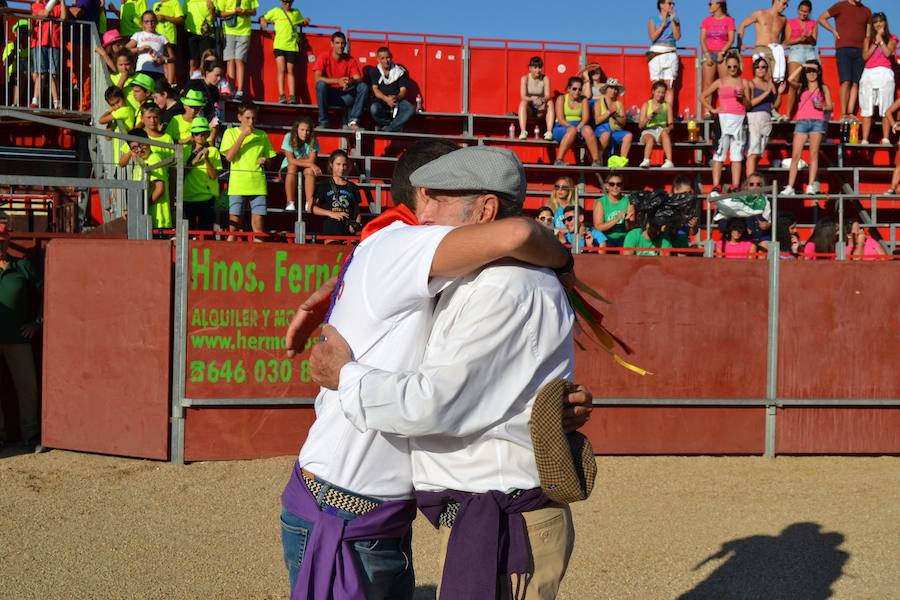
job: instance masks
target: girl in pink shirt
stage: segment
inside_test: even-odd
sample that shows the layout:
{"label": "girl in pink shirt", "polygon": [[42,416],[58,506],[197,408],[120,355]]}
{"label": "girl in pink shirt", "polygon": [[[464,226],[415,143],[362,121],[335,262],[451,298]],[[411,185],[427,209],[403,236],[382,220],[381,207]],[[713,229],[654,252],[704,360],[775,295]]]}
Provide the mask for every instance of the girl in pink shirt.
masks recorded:
{"label": "girl in pink shirt", "polygon": [[[727,75],[715,81],[702,92],[701,99],[702,104],[709,113],[718,115],[721,132],[719,144],[713,157],[712,188],[709,197],[717,197],[721,192],[721,178],[724,160],[730,156],[732,176],[732,190],[740,189],[745,140],[745,116],[752,97],[750,82],[741,77],[741,57],[734,51],[728,51],[725,63]],[[717,91],[719,99],[719,107],[715,108],[711,103],[711,98]]]}
{"label": "girl in pink shirt", "polygon": [[[802,0],[798,7],[798,16],[794,19],[789,19],[786,23],[783,46],[790,49],[788,56],[787,74],[801,67],[803,63],[819,59],[816,50],[818,26],[817,21],[809,18],[812,8],[810,0]],[[787,106],[787,115],[791,115],[796,105],[797,93],[796,88],[790,87],[788,91]]]}
{"label": "girl in pink shirt", "polygon": [[731,47],[734,41],[735,33],[735,23],[733,18],[727,14],[727,2],[711,0],[709,4],[710,15],[703,20],[701,26],[700,42],[702,54],[702,89],[707,88],[717,78],[722,78],[726,76],[725,59],[724,51]]}
{"label": "girl in pink shirt", "polygon": [[860,113],[863,119],[861,143],[868,143],[874,110],[877,105],[882,118],[882,127],[883,131],[882,144],[890,144],[889,135],[890,124],[885,116],[894,99],[895,83],[894,69],[895,65],[894,55],[898,44],[898,38],[890,33],[886,16],[882,13],[874,13],[871,22],[872,36],[864,41],[863,56],[867,61],[859,83],[859,91]]}
{"label": "girl in pink shirt", "polygon": [[750,258],[757,249],[756,245],[748,239],[748,228],[745,220],[741,218],[734,218],[729,220],[726,235],[720,240],[719,249],[725,258],[733,259]]}
{"label": "girl in pink shirt", "polygon": [[809,139],[809,177],[806,193],[812,195],[820,193],[817,178],[819,149],[827,131],[827,121],[824,114],[831,111],[833,106],[829,88],[821,82],[821,66],[816,60],[804,64],[789,75],[788,82],[790,86],[801,92],[796,117],[797,121],[793,137],[792,152],[788,184],[782,191],[782,195],[795,195],[794,187],[798,172],[798,166],[805,144]]}

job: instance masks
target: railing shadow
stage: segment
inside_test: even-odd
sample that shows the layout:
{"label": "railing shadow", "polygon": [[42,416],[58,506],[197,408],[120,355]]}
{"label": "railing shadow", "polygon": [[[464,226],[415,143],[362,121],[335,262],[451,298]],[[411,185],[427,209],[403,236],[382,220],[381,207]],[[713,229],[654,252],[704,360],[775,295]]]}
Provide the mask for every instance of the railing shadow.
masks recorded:
{"label": "railing shadow", "polygon": [[849,557],[849,553],[839,548],[845,539],[843,534],[836,532],[823,532],[820,523],[798,522],[788,526],[777,536],[757,535],[725,542],[717,552],[709,556],[696,566],[695,571],[710,561],[727,560],[693,589],[680,596],[678,600],[724,600],[750,598],[764,598],[768,600],[823,600],[832,597],[831,585],[842,576],[843,566]]}

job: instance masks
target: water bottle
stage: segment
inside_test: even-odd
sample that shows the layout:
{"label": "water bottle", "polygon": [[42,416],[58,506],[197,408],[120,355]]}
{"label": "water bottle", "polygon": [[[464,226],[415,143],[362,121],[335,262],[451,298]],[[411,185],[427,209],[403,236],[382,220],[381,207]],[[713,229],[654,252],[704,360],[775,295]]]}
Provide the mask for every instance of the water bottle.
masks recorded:
{"label": "water bottle", "polygon": [[534,139],[536,140],[540,139],[540,130],[538,125],[535,125],[533,133],[534,133]]}
{"label": "water bottle", "polygon": [[416,111],[419,112],[423,112],[423,102],[421,94],[417,94],[416,99]]}
{"label": "water bottle", "polygon": [[628,112],[627,119],[630,122],[634,123],[638,122],[639,118],[639,110],[637,106],[633,104],[630,108]]}
{"label": "water bottle", "polygon": [[511,140],[515,138],[515,126],[514,124],[510,124],[508,131],[508,136]]}

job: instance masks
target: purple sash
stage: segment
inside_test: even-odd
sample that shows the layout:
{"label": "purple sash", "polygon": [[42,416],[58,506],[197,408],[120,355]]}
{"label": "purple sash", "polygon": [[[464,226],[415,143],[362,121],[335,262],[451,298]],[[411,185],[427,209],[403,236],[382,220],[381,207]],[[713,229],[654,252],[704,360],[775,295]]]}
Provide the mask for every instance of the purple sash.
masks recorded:
{"label": "purple sash", "polygon": [[438,527],[445,499],[451,499],[459,503],[460,507],[450,534],[441,582],[440,600],[467,600],[473,598],[496,598],[497,584],[499,575],[524,574],[534,571],[529,558],[525,523],[521,513],[542,508],[553,503],[539,487],[524,492],[514,499],[499,491],[476,494],[451,490],[415,493],[419,509],[434,526]]}
{"label": "purple sash", "polygon": [[412,500],[383,502],[376,508],[350,521],[322,511],[302,478],[299,463],[295,463],[295,467],[282,495],[282,501],[285,508],[296,515],[313,523],[312,528],[296,583],[291,594],[291,600],[365,599],[363,587],[353,558],[352,541],[400,538],[407,534],[415,517],[415,504]]}

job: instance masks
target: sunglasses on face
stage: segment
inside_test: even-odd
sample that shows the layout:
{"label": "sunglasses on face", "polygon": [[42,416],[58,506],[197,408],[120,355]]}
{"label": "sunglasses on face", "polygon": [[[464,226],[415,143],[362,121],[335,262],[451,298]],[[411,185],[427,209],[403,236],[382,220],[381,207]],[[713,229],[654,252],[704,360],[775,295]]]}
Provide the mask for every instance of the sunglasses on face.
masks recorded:
{"label": "sunglasses on face", "polygon": [[564,222],[568,223],[574,220],[574,216],[572,215],[570,215],[563,218],[563,220]]}
{"label": "sunglasses on face", "polygon": [[725,66],[728,69],[733,69],[735,70],[739,69],[739,65],[735,64],[730,64]]}
{"label": "sunglasses on face", "polygon": [[811,74],[818,75],[819,73],[820,72],[816,69],[808,69],[804,71],[807,75]]}
{"label": "sunglasses on face", "polygon": [[762,69],[766,70],[768,69],[768,65],[766,64],[759,64],[754,68],[758,69]]}
{"label": "sunglasses on face", "polygon": [[610,181],[612,182],[607,182],[607,187],[614,187],[619,188],[623,185],[621,181]]}
{"label": "sunglasses on face", "polygon": [[562,184],[555,184],[554,187],[556,190],[565,191],[570,191],[571,188],[569,186]]}
{"label": "sunglasses on face", "polygon": [[569,89],[574,92],[578,92],[582,90],[582,87],[580,86],[578,87],[570,87]]}
{"label": "sunglasses on face", "polygon": [[553,218],[551,217],[538,217],[538,221],[546,223],[551,223],[553,220]]}
{"label": "sunglasses on face", "polygon": [[748,188],[760,188],[762,187],[762,183],[756,182],[749,182],[747,185]]}

